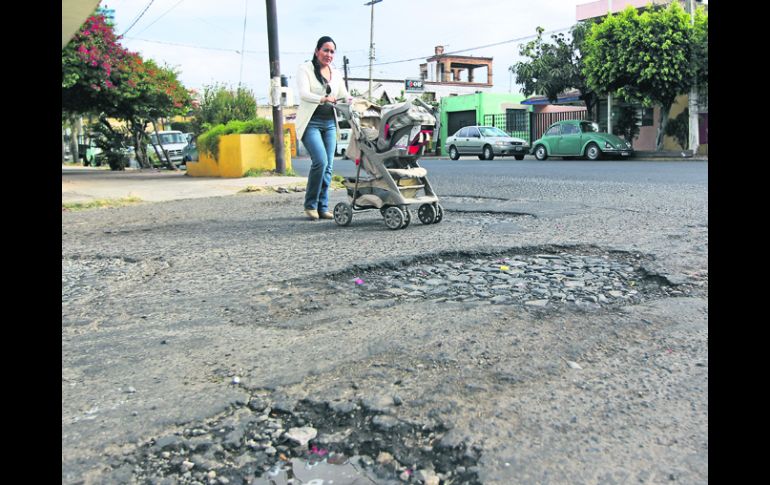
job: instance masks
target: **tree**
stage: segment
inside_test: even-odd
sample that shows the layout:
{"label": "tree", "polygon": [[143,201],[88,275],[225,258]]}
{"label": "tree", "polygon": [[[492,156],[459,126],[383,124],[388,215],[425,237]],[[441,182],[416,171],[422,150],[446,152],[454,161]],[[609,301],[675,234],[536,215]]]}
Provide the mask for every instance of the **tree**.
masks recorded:
{"label": "tree", "polygon": [[630,6],[618,15],[610,15],[592,27],[584,43],[584,73],[589,85],[602,94],[613,94],[629,101],[636,101],[647,107],[657,104],[661,107],[656,145],[658,150],[662,149],[663,138],[671,106],[678,95],[688,93],[695,79],[708,72],[694,56],[699,52],[703,53],[704,46],[695,45],[708,38],[703,29],[704,22],[707,29],[707,17],[704,21],[702,12],[697,29],[690,25],[690,17],[676,1],[664,9],[648,9],[641,14]]}
{"label": "tree", "polygon": [[205,85],[203,95],[198,106],[193,108],[193,132],[201,133],[216,125],[225,124],[233,120],[243,121],[255,119],[257,103],[252,90],[240,87],[233,89],[221,84]]}
{"label": "tree", "polygon": [[100,125],[116,140],[122,138],[122,134],[111,125],[107,118],[114,118],[126,121],[136,150],[137,158],[143,166],[149,166],[146,155],[146,127],[156,119],[186,113],[191,103],[190,94],[177,79],[177,72],[167,67],[161,67],[151,60],[144,61],[138,54],[130,52],[120,45],[112,27],[106,23],[102,14],[89,17],[70,43],[62,51],[62,111],[71,114],[92,114],[98,117]]}
{"label": "tree", "polygon": [[509,71],[516,74],[516,82],[522,85],[524,95],[540,94],[545,95],[551,103],[555,103],[559,94],[573,88],[580,92],[580,99],[585,103],[589,118],[594,119],[594,109],[597,103],[597,92],[586,83],[583,73],[583,63],[582,46],[590,24],[581,22],[573,26],[570,32],[572,38],[568,41],[563,33],[551,36],[554,43],[546,43],[542,40],[543,27],[536,27],[537,37],[520,48],[520,55],[529,58],[529,61],[518,62],[509,67]]}

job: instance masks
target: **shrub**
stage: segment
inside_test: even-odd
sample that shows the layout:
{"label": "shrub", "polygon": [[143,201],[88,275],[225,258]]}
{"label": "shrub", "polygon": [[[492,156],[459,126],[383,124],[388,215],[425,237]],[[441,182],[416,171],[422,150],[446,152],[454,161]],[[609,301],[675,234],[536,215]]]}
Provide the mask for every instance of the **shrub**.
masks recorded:
{"label": "shrub", "polygon": [[198,141],[198,148],[200,152],[205,153],[218,161],[219,143],[220,136],[231,134],[265,134],[270,135],[270,139],[272,144],[273,126],[272,120],[258,118],[246,121],[233,120],[225,124],[216,125],[211,128],[199,136]]}

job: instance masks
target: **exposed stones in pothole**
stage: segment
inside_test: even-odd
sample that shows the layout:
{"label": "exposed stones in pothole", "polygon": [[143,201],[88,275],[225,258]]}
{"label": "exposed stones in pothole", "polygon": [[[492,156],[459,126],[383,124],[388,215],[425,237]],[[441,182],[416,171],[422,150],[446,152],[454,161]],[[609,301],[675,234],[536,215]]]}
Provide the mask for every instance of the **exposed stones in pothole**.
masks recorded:
{"label": "exposed stones in pothole", "polygon": [[461,440],[444,424],[431,422],[421,423],[404,421],[362,401],[312,403],[307,401],[269,403],[265,397],[252,397],[247,406],[236,408],[232,413],[201,423],[196,423],[175,434],[159,437],[141,446],[132,456],[112,458],[113,478],[156,484],[264,484],[297,483],[288,478],[300,478],[302,483],[332,483],[322,481],[335,479],[334,483],[420,483],[436,485],[447,483],[479,484],[477,463],[482,451],[482,446]]}
{"label": "exposed stones in pothole", "polygon": [[677,285],[659,275],[650,273],[644,266],[645,258],[640,254],[595,251],[586,253],[578,251],[544,252],[525,251],[485,257],[456,255],[414,262],[400,268],[378,267],[335,275],[333,279],[337,287],[354,286],[356,292],[366,299],[388,299],[411,300],[428,299],[440,301],[479,302],[508,305],[523,305],[527,307],[551,307],[557,305],[572,305],[591,308],[632,304],[654,297],[687,295],[691,289],[685,285]]}
{"label": "exposed stones in pothole", "polygon": [[686,296],[692,293],[693,287],[684,281],[659,275],[645,268],[652,258],[638,253],[608,251],[596,248],[577,248],[559,249],[539,247],[513,250],[500,253],[454,253],[365,266],[327,276],[326,283],[322,281],[316,283],[298,282],[286,292],[269,289],[262,293],[271,299],[270,308],[275,312],[307,313],[322,308],[325,299],[340,294],[384,304],[423,300],[461,302],[480,304],[513,305],[534,309],[562,307],[592,310],[639,303],[652,298]]}

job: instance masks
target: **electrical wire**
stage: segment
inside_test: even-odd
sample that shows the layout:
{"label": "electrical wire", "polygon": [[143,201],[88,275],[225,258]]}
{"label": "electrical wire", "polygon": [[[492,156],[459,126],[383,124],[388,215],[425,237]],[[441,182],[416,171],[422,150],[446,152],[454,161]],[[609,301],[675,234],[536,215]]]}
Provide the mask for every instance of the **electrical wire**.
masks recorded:
{"label": "electrical wire", "polygon": [[133,22],[121,35],[121,37],[123,36],[134,27],[134,26],[141,18],[145,13],[150,6],[154,3],[154,0],[150,0],[148,4],[147,5],[137,17]]}
{"label": "electrical wire", "polygon": [[[514,42],[521,42],[525,40],[537,37],[537,35],[530,35],[527,36],[486,45],[474,47],[443,53],[442,56],[448,56],[460,53],[501,45]],[[429,57],[435,57],[433,56],[424,56],[408,59],[378,63],[374,63],[372,66],[393,64],[413,61],[418,60],[423,60]],[[544,32],[542,34],[550,34],[569,30],[571,27],[559,29]],[[367,65],[349,66],[349,69],[353,69],[365,67],[368,67],[368,63]]]}
{"label": "electrical wire", "polygon": [[139,35],[157,22],[167,14],[174,9],[184,1],[185,0],[179,0],[176,4],[167,10],[152,22],[139,32],[135,35]]}

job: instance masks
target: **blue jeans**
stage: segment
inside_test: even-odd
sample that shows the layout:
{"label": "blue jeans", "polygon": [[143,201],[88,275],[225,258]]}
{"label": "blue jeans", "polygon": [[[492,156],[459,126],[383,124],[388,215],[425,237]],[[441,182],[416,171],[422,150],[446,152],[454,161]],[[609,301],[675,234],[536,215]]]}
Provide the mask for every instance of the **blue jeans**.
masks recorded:
{"label": "blue jeans", "polygon": [[328,212],[329,188],[331,184],[333,169],[333,159],[336,146],[336,124],[334,119],[322,120],[311,118],[301,140],[311,157],[311,165],[306,190],[304,206],[305,210],[317,210],[320,212]]}

